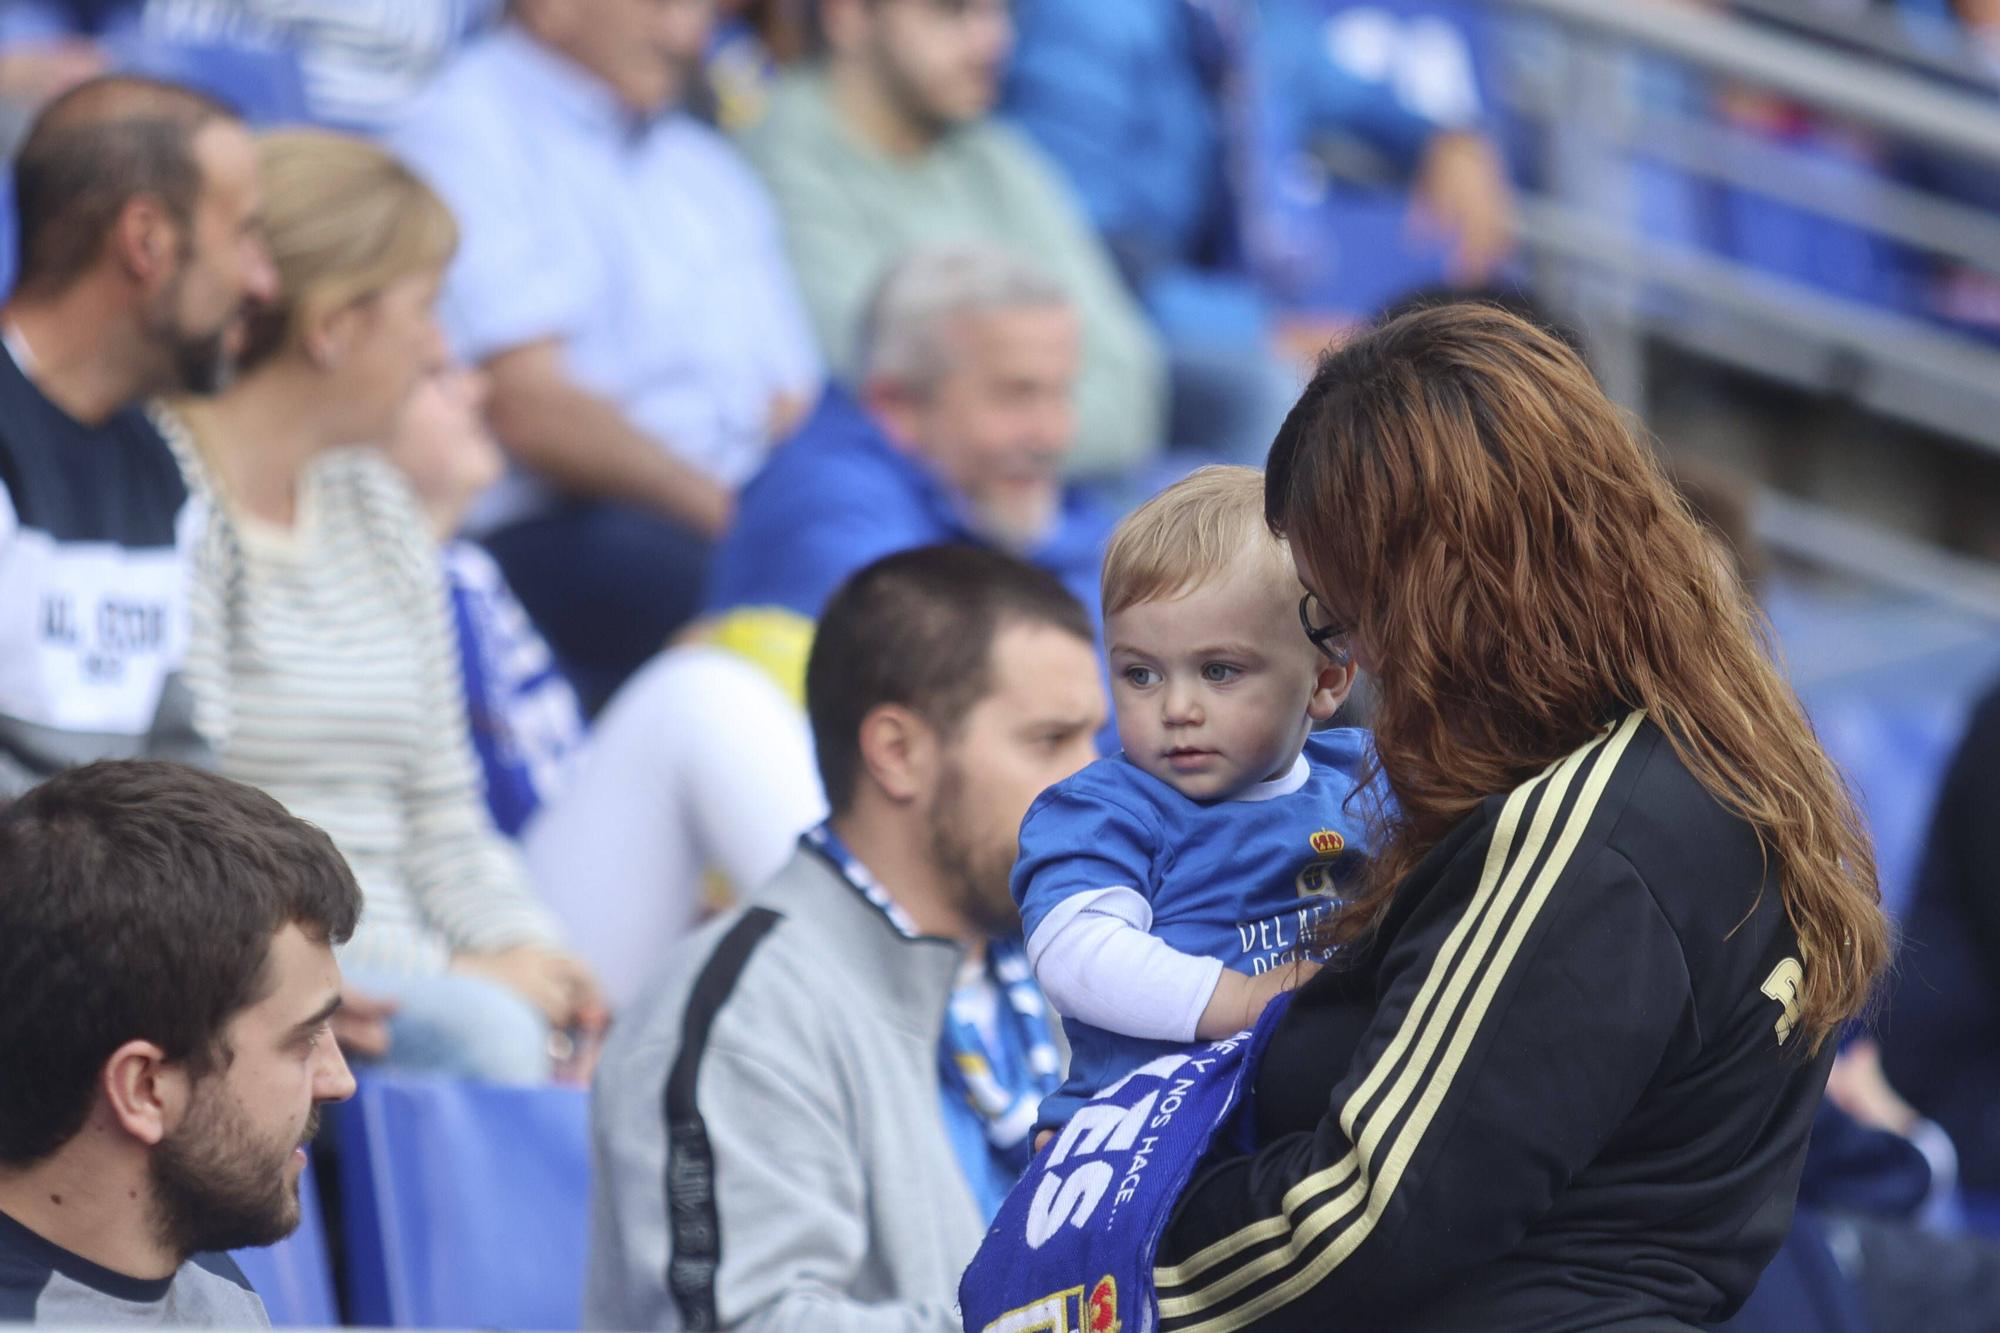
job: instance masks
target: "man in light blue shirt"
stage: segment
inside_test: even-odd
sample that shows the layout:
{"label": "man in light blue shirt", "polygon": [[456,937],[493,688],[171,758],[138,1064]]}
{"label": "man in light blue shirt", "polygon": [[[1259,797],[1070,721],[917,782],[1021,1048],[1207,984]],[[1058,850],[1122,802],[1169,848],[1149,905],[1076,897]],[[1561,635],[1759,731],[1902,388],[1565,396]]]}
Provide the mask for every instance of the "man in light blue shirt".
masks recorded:
{"label": "man in light blue shirt", "polygon": [[777,219],[761,186],[727,141],[680,110],[712,26],[713,0],[517,0],[505,26],[468,47],[391,135],[396,148],[449,200],[464,230],[441,308],[457,352],[492,375],[491,422],[517,467],[474,518],[516,591],[569,666],[593,709],[695,609],[709,541],[728,524],[735,492],[818,389],[820,362],[780,244]]}

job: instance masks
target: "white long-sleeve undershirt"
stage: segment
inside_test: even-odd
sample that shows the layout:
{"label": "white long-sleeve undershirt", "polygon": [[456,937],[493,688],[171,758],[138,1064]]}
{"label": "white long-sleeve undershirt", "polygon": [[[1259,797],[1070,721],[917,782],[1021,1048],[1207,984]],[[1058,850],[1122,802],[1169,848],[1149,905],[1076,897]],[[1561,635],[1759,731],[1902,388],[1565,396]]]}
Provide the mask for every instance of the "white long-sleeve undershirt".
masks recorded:
{"label": "white long-sleeve undershirt", "polygon": [[1073,895],[1051,910],[1027,941],[1027,950],[1037,981],[1049,1002],[1059,1013],[1104,1030],[1134,1037],[1185,1042],[1194,1040],[1199,1021],[1224,971],[1221,960],[1187,954],[1148,933],[1152,923],[1151,904],[1132,887],[1110,886]]}

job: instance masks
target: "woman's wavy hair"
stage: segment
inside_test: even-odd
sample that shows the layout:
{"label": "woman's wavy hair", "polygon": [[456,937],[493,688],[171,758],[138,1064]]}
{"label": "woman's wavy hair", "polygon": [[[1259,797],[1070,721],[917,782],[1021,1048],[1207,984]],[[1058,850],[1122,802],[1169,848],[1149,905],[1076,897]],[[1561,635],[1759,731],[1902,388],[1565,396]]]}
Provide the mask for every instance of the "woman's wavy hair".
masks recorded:
{"label": "woman's wavy hair", "polygon": [[1334,940],[1350,941],[1374,927],[1400,879],[1485,797],[1517,787],[1624,710],[1646,708],[1700,784],[1753,827],[1776,865],[1783,903],[1807,961],[1800,1014],[1812,1048],[1863,1007],[1891,949],[1869,841],[1853,801],[1771,660],[1767,624],[1726,560],[1573,350],[1534,324],[1490,306],[1456,304],[1411,312],[1327,354],[1273,443],[1266,480],[1266,519],[1294,545],[1330,612],[1385,670],[1376,682],[1375,759],[1396,801],[1374,875],[1330,927]]}

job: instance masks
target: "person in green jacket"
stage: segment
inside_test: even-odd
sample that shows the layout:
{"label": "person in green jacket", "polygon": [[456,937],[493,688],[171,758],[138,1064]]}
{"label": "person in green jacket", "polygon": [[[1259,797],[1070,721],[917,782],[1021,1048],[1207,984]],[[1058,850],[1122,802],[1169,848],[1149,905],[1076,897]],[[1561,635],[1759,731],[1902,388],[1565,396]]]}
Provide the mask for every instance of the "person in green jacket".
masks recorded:
{"label": "person in green jacket", "polygon": [[775,87],[764,119],[745,134],[744,147],[770,187],[782,217],[790,256],[827,359],[836,369],[849,366],[866,297],[891,265],[911,249],[963,242],[995,242],[1030,258],[1064,285],[1083,319],[1084,363],[1078,387],[1079,431],[1070,471],[1088,477],[1115,477],[1151,460],[1164,444],[1166,377],[1162,349],[1098,236],[1054,165],[1027,140],[992,116],[1014,31],[1004,0],[818,0],[818,55]]}

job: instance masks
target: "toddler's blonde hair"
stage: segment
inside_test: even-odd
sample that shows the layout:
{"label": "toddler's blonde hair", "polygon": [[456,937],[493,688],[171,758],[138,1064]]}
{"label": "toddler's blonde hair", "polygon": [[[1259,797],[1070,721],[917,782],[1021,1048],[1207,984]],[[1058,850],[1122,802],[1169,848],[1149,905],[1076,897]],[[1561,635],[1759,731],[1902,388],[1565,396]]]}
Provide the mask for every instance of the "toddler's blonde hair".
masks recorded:
{"label": "toddler's blonde hair", "polygon": [[1245,466],[1216,465],[1201,468],[1147,501],[1118,524],[1106,552],[1101,581],[1102,610],[1106,618],[1141,603],[1179,598],[1240,563],[1248,555],[1268,566],[1270,576],[1290,589],[1299,585],[1285,542],[1272,533],[1264,518],[1264,476],[1261,470]]}

